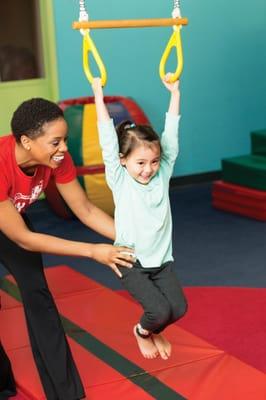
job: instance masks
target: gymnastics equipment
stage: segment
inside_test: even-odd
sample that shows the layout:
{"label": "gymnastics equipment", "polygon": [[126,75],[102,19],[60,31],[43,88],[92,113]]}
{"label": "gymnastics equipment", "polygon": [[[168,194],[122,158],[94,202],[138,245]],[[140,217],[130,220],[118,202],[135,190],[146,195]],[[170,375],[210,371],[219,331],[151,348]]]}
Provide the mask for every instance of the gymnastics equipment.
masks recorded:
{"label": "gymnastics equipment", "polygon": [[[251,364],[252,359],[249,352],[243,351],[239,360],[239,351],[230,345],[229,354],[225,348],[224,339],[222,348],[218,348],[211,342],[218,339],[208,331],[209,325],[205,324],[199,329],[198,322],[202,304],[207,305],[204,310],[209,317],[221,299],[228,304],[233,297],[233,292],[227,293],[227,288],[219,288],[218,292],[212,288],[185,288],[187,296],[192,304],[192,315],[167,328],[167,335],[173,346],[173,352],[170,360],[163,360],[159,357],[152,363],[140,355],[133,335],[128,333],[139,316],[140,310],[138,305],[122,291],[115,291],[76,271],[74,266],[58,265],[51,268],[45,268],[45,274],[51,291],[60,311],[60,316],[79,370],[84,382],[88,398],[113,400],[122,399],[146,400],[150,399],[177,400],[193,399],[204,400],[227,400],[232,399],[251,400],[265,400],[265,372],[256,367],[264,365],[258,361],[257,365]],[[8,275],[1,281],[0,292],[3,308],[0,314],[1,340],[12,364],[18,388],[21,393],[20,399],[40,400],[46,398],[33,359],[26,328],[25,317],[18,288],[12,276]],[[261,305],[262,289],[253,289],[235,288],[234,297],[243,299],[239,312],[247,305],[249,310],[249,303],[256,304],[257,295]],[[218,297],[214,307],[210,307],[206,299]],[[237,314],[235,306],[231,318]],[[260,290],[260,292],[247,292],[247,290]],[[253,321],[258,321],[259,315]],[[209,343],[206,338],[212,339]]]}
{"label": "gymnastics equipment", "polygon": [[266,129],[261,129],[263,130],[258,130],[251,132],[251,148],[252,154],[266,156]]}
{"label": "gymnastics equipment", "polygon": [[216,208],[225,211],[238,214],[244,216],[255,219],[261,221],[266,221],[266,191],[251,189],[244,186],[233,184],[223,181],[215,181],[212,186],[212,205]]}
{"label": "gymnastics equipment", "polygon": [[[114,207],[112,194],[105,180],[105,171],[98,136],[96,110],[93,97],[82,97],[80,98],[64,100],[59,102],[59,106],[63,109],[65,118],[69,128],[68,141],[68,149],[72,157],[77,170],[77,175],[80,182],[92,203],[111,215],[113,215]],[[136,102],[129,98],[118,96],[105,96],[104,100],[110,115],[116,125],[125,120],[130,120],[137,124],[149,125],[150,123],[148,119]],[[60,195],[53,180],[51,180],[45,191],[47,201],[56,214],[64,218],[70,218],[72,214]]]}
{"label": "gymnastics equipment", "polygon": [[224,181],[230,182],[235,184],[244,186],[255,189],[262,190],[266,190],[266,158],[262,156],[255,155],[246,155],[228,158],[222,160],[222,177]]}
{"label": "gymnastics equipment", "polygon": [[222,159],[222,181],[217,181],[212,184],[212,204],[215,208],[253,218],[262,221],[266,221],[266,129],[251,132],[251,154]]}
{"label": "gymnastics equipment", "polygon": [[262,190],[266,190],[266,129],[251,132],[251,154],[247,155],[229,158],[222,160],[223,180],[240,185],[255,189]]}
{"label": "gymnastics equipment", "polygon": [[160,19],[125,20],[89,21],[89,17],[85,5],[85,0],[79,0],[80,11],[79,14],[79,21],[74,21],[72,25],[73,29],[79,29],[81,34],[83,35],[83,68],[86,76],[90,83],[92,82],[93,78],[89,62],[89,52],[92,55],[99,70],[103,87],[106,83],[107,79],[107,74],[105,66],[101,57],[89,33],[90,29],[130,28],[169,26],[173,26],[173,32],[162,56],[159,67],[159,74],[162,80],[165,75],[165,66],[172,49],[176,48],[177,65],[176,70],[170,79],[173,82],[179,79],[183,69],[183,54],[181,36],[181,27],[188,24],[187,18],[181,18],[181,16],[179,0],[174,0],[172,18]]}

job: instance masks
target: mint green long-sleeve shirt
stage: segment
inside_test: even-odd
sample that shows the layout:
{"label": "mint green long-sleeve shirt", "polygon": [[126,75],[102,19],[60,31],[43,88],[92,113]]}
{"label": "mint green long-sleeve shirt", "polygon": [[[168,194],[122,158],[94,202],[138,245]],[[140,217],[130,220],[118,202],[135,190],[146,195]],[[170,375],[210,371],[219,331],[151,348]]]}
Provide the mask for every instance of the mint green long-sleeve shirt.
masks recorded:
{"label": "mint green long-sleeve shirt", "polygon": [[127,169],[120,164],[118,140],[112,119],[102,122],[98,122],[98,128],[103,156],[106,172],[106,180],[113,193],[115,208],[115,226],[116,234],[115,245],[120,245],[130,247],[135,249],[135,255],[143,267],[159,267],[165,262],[173,260],[172,251],[172,222],[169,198],[169,183],[172,173],[175,161],[178,154],[178,130],[180,117],[166,113],[166,117],[164,131],[161,138],[162,154],[159,170],[147,185],[139,183],[127,173]]}

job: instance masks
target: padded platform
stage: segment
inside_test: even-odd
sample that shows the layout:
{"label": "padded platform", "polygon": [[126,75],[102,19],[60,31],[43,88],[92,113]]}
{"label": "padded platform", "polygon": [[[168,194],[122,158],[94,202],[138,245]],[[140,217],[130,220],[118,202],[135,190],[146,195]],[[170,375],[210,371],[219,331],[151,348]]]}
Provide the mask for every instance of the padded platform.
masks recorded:
{"label": "padded platform", "polygon": [[250,187],[251,188],[266,191],[266,157],[255,155],[245,155],[236,157],[228,158],[222,160],[222,179],[227,182],[242,186]]}
{"label": "padded platform", "polygon": [[[95,400],[123,398],[127,400],[144,400],[148,399],[233,400],[237,399],[246,400],[266,400],[266,379],[263,373],[231,356],[221,350],[175,325],[168,328],[166,334],[173,346],[173,356],[165,362],[159,358],[155,360],[146,360],[141,356],[132,333],[132,326],[138,320],[141,310],[139,306],[110,290],[65,266],[46,269],[47,278],[62,317],[63,323],[89,399]],[[30,399],[43,400],[44,396],[30,350],[23,313],[17,289],[12,279],[9,277],[4,280],[1,292],[3,309],[0,314],[1,338],[12,363],[16,380],[21,391]]]}
{"label": "padded platform", "polygon": [[261,155],[266,157],[266,129],[262,129],[264,130],[258,130],[251,132],[251,144],[252,154],[257,155]]}
{"label": "padded platform", "polygon": [[212,186],[212,205],[216,208],[226,211],[239,214],[247,217],[254,218],[261,221],[266,221],[266,192],[248,188],[222,181],[215,181]]}

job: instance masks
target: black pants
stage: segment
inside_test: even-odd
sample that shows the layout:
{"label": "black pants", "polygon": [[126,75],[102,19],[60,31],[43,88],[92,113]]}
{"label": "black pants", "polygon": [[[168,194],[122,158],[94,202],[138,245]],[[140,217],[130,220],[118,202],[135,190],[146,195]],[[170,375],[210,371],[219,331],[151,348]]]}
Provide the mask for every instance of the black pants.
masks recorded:
{"label": "black pants", "polygon": [[179,319],[184,315],[187,309],[187,303],[184,294],[177,277],[173,269],[173,262],[168,262],[157,268],[143,268],[138,260],[131,269],[125,268],[118,268],[122,274],[122,283],[126,290],[142,305],[144,312],[140,320],[142,328],[157,334],[164,330],[166,327]]}
{"label": "black pants", "polygon": [[14,378],[12,371],[10,362],[2,346],[1,341],[0,343],[0,400],[4,400],[16,394],[16,388]]}
{"label": "black pants", "polygon": [[[0,231],[0,260],[7,269],[14,277],[20,290],[23,303],[29,336],[33,354],[47,400],[76,400],[84,397],[84,390],[67,342],[59,315],[55,304],[47,285],[43,270],[41,254],[24,250],[11,241]],[[30,222],[25,218],[25,221],[30,228]],[[2,368],[2,364],[0,364],[0,371]],[[1,363],[4,361],[0,358]]]}

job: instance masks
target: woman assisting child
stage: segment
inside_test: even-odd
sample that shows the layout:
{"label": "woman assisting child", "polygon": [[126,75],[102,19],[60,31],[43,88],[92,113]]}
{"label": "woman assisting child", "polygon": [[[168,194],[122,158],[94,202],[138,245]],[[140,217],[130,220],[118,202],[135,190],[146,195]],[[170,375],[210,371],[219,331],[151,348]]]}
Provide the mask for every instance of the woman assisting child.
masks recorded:
{"label": "woman assisting child", "polygon": [[[58,190],[75,215],[84,225],[113,240],[116,235],[112,218],[96,207],[90,202],[77,180],[75,168],[66,144],[68,128],[62,111],[57,104],[41,98],[26,100],[16,109],[11,120],[12,134],[0,137],[0,261],[14,277],[21,294],[32,351],[47,400],[77,400],[84,397],[84,389],[67,341],[57,308],[46,282],[41,253],[84,257],[88,258],[88,266],[91,258],[108,266],[120,276],[117,265],[131,267],[130,258],[121,253],[131,251],[124,247],[120,248],[107,244],[99,244],[76,241],[36,232],[25,212],[38,198],[47,185],[50,179],[54,179]],[[9,359],[0,341],[0,399],[7,398],[17,391]]]}
{"label": "woman assisting child", "polygon": [[113,193],[115,205],[115,224],[116,234],[115,245],[134,249],[136,260],[132,269],[121,269],[123,285],[134,298],[142,305],[144,312],[139,322],[133,329],[140,350],[145,358],[155,358],[159,354],[163,359],[167,359],[171,353],[171,345],[160,333],[168,326],[183,316],[188,308],[182,289],[174,272],[172,250],[172,222],[169,197],[169,183],[178,151],[179,101],[179,82],[169,83],[169,73],[163,82],[165,86],[170,92],[170,100],[169,109],[166,115],[165,126],[161,141],[159,137],[150,126],[136,125],[129,121],[122,122],[116,132],[113,122],[104,103],[104,97],[100,79],[95,77],[92,86],[94,92],[98,121],[98,127],[103,157],[106,169],[106,179]]}

